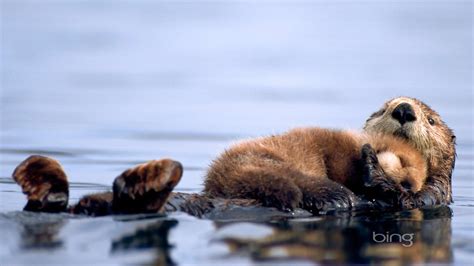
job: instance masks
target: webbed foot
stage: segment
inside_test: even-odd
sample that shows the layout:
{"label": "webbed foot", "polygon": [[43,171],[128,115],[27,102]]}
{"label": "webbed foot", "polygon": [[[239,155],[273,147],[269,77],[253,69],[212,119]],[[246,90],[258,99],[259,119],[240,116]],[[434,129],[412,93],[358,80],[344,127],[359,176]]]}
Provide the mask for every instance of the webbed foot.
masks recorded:
{"label": "webbed foot", "polygon": [[113,195],[112,210],[116,213],[136,213],[157,212],[161,210],[167,199],[170,193],[180,180],[183,172],[182,166],[179,162],[168,159],[155,160],[139,165],[124,172],[114,180],[113,187]]}
{"label": "webbed foot", "polygon": [[38,155],[34,155],[29,157],[19,164],[14,171],[12,176],[15,181],[21,186],[23,193],[27,195],[28,201],[24,209],[25,211],[46,212],[61,212],[66,210],[69,196],[69,191],[67,177],[59,162],[51,158]]}

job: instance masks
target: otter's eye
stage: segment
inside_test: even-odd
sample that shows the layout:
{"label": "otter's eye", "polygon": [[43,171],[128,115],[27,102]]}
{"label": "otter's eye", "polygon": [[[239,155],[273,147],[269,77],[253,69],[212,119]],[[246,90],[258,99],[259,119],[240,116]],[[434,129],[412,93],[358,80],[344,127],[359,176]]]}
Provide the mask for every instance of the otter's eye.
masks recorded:
{"label": "otter's eye", "polygon": [[427,119],[429,120],[427,121],[429,121],[430,125],[434,125],[435,123],[435,122],[431,117]]}

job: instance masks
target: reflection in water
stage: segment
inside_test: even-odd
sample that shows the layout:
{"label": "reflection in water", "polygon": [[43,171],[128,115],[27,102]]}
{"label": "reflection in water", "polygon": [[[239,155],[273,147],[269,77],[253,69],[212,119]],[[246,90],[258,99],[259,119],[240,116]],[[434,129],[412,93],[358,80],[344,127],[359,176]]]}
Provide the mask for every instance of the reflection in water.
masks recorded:
{"label": "reflection in water", "polygon": [[22,236],[22,248],[28,249],[33,248],[47,248],[51,249],[54,248],[58,248],[62,246],[63,242],[62,240],[58,238],[58,233],[65,223],[64,221],[53,222],[45,223],[24,225],[24,228],[21,234]]}
{"label": "reflection in water", "polygon": [[228,236],[222,239],[229,247],[233,254],[248,254],[252,259],[260,261],[294,259],[300,259],[309,260],[320,263],[358,263],[397,264],[432,262],[442,263],[451,262],[453,258],[451,246],[451,220],[452,212],[450,208],[446,206],[391,213],[374,213],[355,214],[351,216],[338,215],[321,219],[302,219],[288,220],[283,222],[269,223],[273,228],[273,234],[256,240],[237,236]]}
{"label": "reflection in water", "polygon": [[179,221],[172,219],[174,220],[166,220],[158,221],[143,228],[139,228],[132,234],[123,236],[119,239],[112,242],[111,252],[133,251],[143,249],[156,248],[157,252],[157,260],[155,265],[175,265],[175,264],[170,255],[170,251],[173,246],[169,244],[168,238],[169,230],[177,225]]}
{"label": "reflection in water", "polygon": [[59,236],[59,232],[68,221],[66,217],[61,215],[50,215],[41,213],[34,217],[35,213],[23,212],[14,217],[21,223],[21,236],[20,249],[47,249],[51,250],[61,248],[63,245],[63,240]]}

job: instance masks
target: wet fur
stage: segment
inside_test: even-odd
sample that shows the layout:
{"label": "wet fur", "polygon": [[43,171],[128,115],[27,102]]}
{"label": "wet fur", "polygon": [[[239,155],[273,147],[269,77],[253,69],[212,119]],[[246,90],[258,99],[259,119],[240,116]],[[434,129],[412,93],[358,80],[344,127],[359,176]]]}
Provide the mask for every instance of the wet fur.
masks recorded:
{"label": "wet fur", "polygon": [[420,189],[426,178],[426,164],[420,153],[404,141],[395,137],[378,134],[359,134],[352,132],[331,130],[319,128],[299,128],[284,134],[242,142],[232,147],[226,151],[213,162],[207,174],[204,191],[205,195],[210,197],[255,199],[265,206],[276,207],[283,210],[289,210],[300,207],[313,212],[330,209],[352,207],[357,201],[357,194],[365,194],[363,163],[361,156],[361,149],[363,144],[370,143],[377,153],[390,153],[398,159],[399,165],[389,161],[382,161],[387,168],[386,177],[392,180],[396,183],[407,182],[412,185],[412,189]]}
{"label": "wet fur", "polygon": [[[319,210],[327,205],[336,206],[348,206],[353,203],[353,193],[346,186],[359,193],[361,188],[364,194],[386,204],[406,208],[418,207],[424,205],[447,204],[452,203],[451,186],[451,176],[455,160],[455,136],[442,120],[437,113],[419,100],[406,97],[399,97],[389,101],[366,121],[364,130],[370,134],[386,134],[403,138],[420,152],[427,163],[428,175],[419,192],[416,182],[408,190],[401,185],[403,180],[397,177],[397,173],[388,171],[391,166],[397,168],[397,161],[388,160],[391,165],[384,165],[384,159],[378,160],[377,156],[384,153],[366,145],[362,147],[361,162],[364,187],[357,186],[361,181],[357,178],[347,179],[355,172],[358,177],[360,168],[348,166],[351,161],[347,155],[354,154],[354,150],[345,149],[353,144],[354,140],[341,138],[341,142],[327,142],[322,151],[344,146],[340,153],[328,154],[322,157],[304,157],[300,160],[292,162],[290,168],[284,159],[299,151],[294,148],[298,146],[303,154],[313,146],[299,145],[307,141],[306,137],[286,140],[291,144],[283,156],[268,149],[257,146],[253,148],[254,153],[247,154],[231,164],[237,163],[241,160],[251,163],[233,174],[250,184],[249,188],[255,188],[257,184],[262,184],[264,196],[272,193],[271,187],[276,191],[286,191],[292,195],[284,205],[291,207],[297,204],[303,204],[310,210]],[[262,203],[252,199],[231,199],[213,198],[200,194],[171,193],[171,189],[175,186],[181,176],[174,175],[173,182],[167,183],[166,189],[153,186],[154,182],[146,182],[147,171],[143,171],[143,166],[138,166],[124,172],[114,183],[114,191],[85,196],[69,211],[76,213],[105,215],[116,212],[167,211],[181,210],[200,217],[206,212],[228,206],[256,206]],[[43,156],[32,156],[20,164],[12,176],[22,188],[29,200],[25,210],[58,212],[65,210],[68,197],[68,187],[66,175],[57,161]],[[401,102],[408,102],[414,107],[417,117],[416,121],[401,127],[389,114]],[[217,181],[215,187],[206,189],[209,195],[222,195],[226,197],[235,193],[242,193],[230,187],[220,188]],[[134,193],[141,191],[162,192],[157,194],[159,203],[151,198],[144,199],[142,194],[138,193],[138,199]],[[407,162],[416,162],[411,158],[405,158],[406,153],[394,153],[402,166]],[[278,171],[286,171],[291,178],[272,179],[272,187],[266,180],[277,176]],[[325,198],[327,202],[318,201],[311,194],[332,194],[331,198]],[[269,205],[280,202],[278,197],[265,197],[263,203]],[[251,180],[245,177],[246,172],[257,173],[259,178]],[[214,169],[216,173],[224,173],[228,168],[225,164]],[[322,163],[327,167],[326,175],[314,166]],[[312,173],[323,174],[317,176],[333,178],[306,178]],[[125,204],[120,201],[114,201],[114,192],[125,200]],[[167,176],[158,173],[154,178],[169,180]],[[262,168],[276,167],[268,171],[255,171]],[[239,184],[238,178],[232,178],[231,184]],[[150,162],[145,167],[156,167],[156,163]],[[341,169],[334,167],[338,164],[347,164]],[[428,121],[429,117],[436,122],[433,126]],[[391,176],[387,175],[381,165],[383,165]],[[29,164],[38,160],[40,164]],[[59,206],[56,199],[61,199]],[[282,183],[274,182],[281,179]],[[340,175],[344,172],[350,175]],[[169,200],[163,205],[169,195]],[[384,143],[377,143],[375,147]],[[124,210],[120,209],[123,204]]]}
{"label": "wet fur", "polygon": [[170,159],[161,159],[148,162],[127,170],[114,180],[113,187],[113,195],[112,208],[115,213],[135,213],[156,212],[161,210],[173,188],[178,184],[181,178],[183,171],[182,165],[178,162]]}
{"label": "wet fur", "polygon": [[22,188],[23,193],[27,195],[28,202],[24,208],[26,210],[49,212],[60,212],[66,210],[69,196],[69,190],[67,177],[59,162],[51,158],[38,155],[34,155],[29,157],[17,166],[12,175],[13,178]]}
{"label": "wet fur", "polygon": [[[428,170],[428,177],[425,183],[419,192],[410,199],[413,206],[418,206],[444,204],[448,204],[452,202],[451,176],[455,165],[456,150],[455,152],[456,138],[453,132],[445,123],[441,118],[439,114],[424,103],[416,99],[407,97],[398,97],[385,103],[380,110],[371,115],[364,126],[364,130],[369,133],[374,132],[399,136],[406,139],[409,143],[422,153],[427,162]],[[401,126],[397,121],[391,118],[392,111],[401,103],[409,103],[414,110],[416,115],[416,121]],[[430,123],[431,118],[434,123]]]}

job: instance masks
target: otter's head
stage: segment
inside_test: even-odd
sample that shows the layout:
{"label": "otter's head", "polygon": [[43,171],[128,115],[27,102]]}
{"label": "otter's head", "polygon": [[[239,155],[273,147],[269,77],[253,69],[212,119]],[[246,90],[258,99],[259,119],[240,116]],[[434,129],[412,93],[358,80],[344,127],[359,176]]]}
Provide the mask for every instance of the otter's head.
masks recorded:
{"label": "otter's head", "polygon": [[422,153],[427,160],[430,172],[437,172],[451,176],[452,169],[454,168],[455,154],[455,136],[452,131],[442,120],[438,113],[422,102],[416,99],[407,97],[398,97],[386,102],[380,110],[371,115],[365,123],[364,130],[370,133],[381,133],[394,135],[403,138],[407,140]]}

